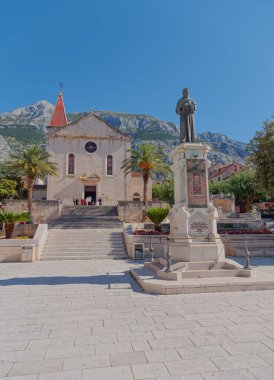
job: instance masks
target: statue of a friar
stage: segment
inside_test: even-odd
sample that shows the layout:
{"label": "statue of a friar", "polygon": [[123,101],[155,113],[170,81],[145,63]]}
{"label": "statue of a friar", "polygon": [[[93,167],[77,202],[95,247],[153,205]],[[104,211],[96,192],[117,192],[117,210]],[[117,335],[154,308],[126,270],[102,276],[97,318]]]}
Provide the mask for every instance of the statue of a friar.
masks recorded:
{"label": "statue of a friar", "polygon": [[180,143],[189,142],[195,142],[194,116],[194,113],[198,107],[193,99],[189,98],[189,88],[184,88],[182,92],[184,96],[178,100],[176,108],[176,112],[180,117]]}

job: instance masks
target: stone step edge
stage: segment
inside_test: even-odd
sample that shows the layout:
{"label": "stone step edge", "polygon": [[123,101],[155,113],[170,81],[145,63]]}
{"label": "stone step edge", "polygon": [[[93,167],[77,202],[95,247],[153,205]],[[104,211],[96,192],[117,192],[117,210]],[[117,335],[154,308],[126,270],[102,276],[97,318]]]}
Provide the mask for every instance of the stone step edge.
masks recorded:
{"label": "stone step edge", "polygon": [[99,260],[103,259],[114,260],[123,260],[129,258],[125,255],[120,255],[122,256],[95,256],[91,257],[85,256],[67,256],[63,257],[57,256],[53,256],[41,257],[40,261],[56,261],[61,260],[59,261],[70,260]]}
{"label": "stone step edge", "polygon": [[224,292],[247,291],[270,290],[274,290],[274,281],[260,280],[256,279],[248,280],[244,277],[237,277],[238,282],[230,282],[221,281],[220,278],[216,278],[216,282],[208,283],[200,283],[206,278],[199,278],[196,283],[188,284],[179,283],[179,284],[169,280],[160,280],[155,277],[153,271],[146,268],[135,268],[130,270],[131,274],[141,287],[148,293],[165,295],[174,294],[186,294],[203,293]]}

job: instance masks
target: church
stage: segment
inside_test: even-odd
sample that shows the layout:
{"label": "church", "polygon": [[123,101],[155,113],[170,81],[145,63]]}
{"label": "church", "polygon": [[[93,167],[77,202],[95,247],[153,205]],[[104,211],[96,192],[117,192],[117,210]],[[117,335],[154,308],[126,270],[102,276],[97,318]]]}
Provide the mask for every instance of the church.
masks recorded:
{"label": "church", "polygon": [[[56,176],[49,176],[47,183],[47,200],[62,200],[64,205],[72,205],[75,198],[79,200],[90,198],[93,204],[97,204],[100,197],[104,206],[114,206],[120,201],[142,200],[143,196],[142,192],[143,184],[142,176],[139,172],[124,176],[124,172],[120,169],[123,160],[130,157],[131,138],[127,135],[98,117],[95,113],[91,112],[76,121],[68,122],[64,105],[62,90],[60,89],[55,109],[47,129],[47,151],[51,156],[51,160],[58,165],[58,171]],[[151,199],[151,181],[149,181],[149,199]]]}

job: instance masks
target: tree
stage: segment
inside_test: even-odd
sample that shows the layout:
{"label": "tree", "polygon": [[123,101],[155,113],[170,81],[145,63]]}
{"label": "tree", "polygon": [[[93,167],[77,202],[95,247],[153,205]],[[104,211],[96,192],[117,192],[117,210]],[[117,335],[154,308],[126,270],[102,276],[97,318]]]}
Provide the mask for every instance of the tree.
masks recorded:
{"label": "tree", "polygon": [[26,186],[28,192],[27,205],[28,211],[30,215],[33,221],[32,212],[32,199],[33,187],[37,178],[45,179],[46,175],[55,175],[57,171],[57,167],[56,163],[52,162],[48,162],[50,155],[40,147],[36,145],[33,145],[23,150],[23,152],[11,155],[11,160],[6,163],[7,168],[17,173],[24,178],[25,178]]}
{"label": "tree", "polygon": [[157,184],[152,187],[152,196],[154,200],[165,201],[170,203],[171,206],[174,202],[174,181],[172,178],[171,180]]}
{"label": "tree", "polygon": [[258,185],[266,195],[274,197],[274,121],[265,121],[262,131],[257,131],[254,137],[249,141],[248,149],[251,154],[248,160],[253,163],[255,167],[255,180]]}
{"label": "tree", "polygon": [[235,197],[236,201],[240,206],[242,212],[246,212],[250,207],[252,203],[262,195],[256,184],[254,176],[254,171],[251,167],[238,172],[233,175],[227,180],[222,182],[226,182],[227,188],[228,193],[233,193]]}
{"label": "tree", "polygon": [[29,213],[25,212],[20,212],[8,211],[0,210],[0,223],[4,223],[5,229],[6,239],[9,239],[14,237],[15,225],[16,222],[26,222],[30,221],[30,217]]}
{"label": "tree", "polygon": [[167,177],[171,174],[171,170],[169,165],[167,162],[168,156],[163,152],[163,147],[159,146],[154,143],[144,143],[137,145],[136,149],[131,150],[131,156],[123,161],[122,164],[121,169],[124,169],[125,176],[126,175],[133,171],[141,172],[143,177],[143,198],[145,211],[147,207],[147,186],[149,179],[157,174],[163,177]]}
{"label": "tree", "polygon": [[209,185],[209,191],[212,195],[221,194],[229,194],[230,192],[230,190],[228,184],[228,180],[224,181],[218,181],[210,182]]}
{"label": "tree", "polygon": [[26,198],[27,192],[23,187],[23,182],[18,174],[13,172],[6,167],[6,163],[2,162],[1,164],[0,162],[0,200],[1,200],[6,197]]}
{"label": "tree", "polygon": [[0,179],[0,200],[2,200],[2,199],[10,196],[13,197],[17,197],[18,195],[16,188],[17,186],[17,181],[9,179],[3,179]]}

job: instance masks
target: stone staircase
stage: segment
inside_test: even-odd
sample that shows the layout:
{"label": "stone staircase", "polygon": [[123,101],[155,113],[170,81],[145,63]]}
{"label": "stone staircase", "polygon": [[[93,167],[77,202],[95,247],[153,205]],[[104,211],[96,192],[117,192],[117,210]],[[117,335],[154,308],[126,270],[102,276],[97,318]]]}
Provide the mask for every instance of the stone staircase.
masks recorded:
{"label": "stone staircase", "polygon": [[124,245],[122,228],[122,224],[118,218],[116,208],[112,207],[80,206],[74,207],[64,207],[62,211],[62,215],[58,218],[49,222],[48,236],[42,251],[41,260],[72,260],[109,259],[124,259],[127,257]]}
{"label": "stone staircase", "polygon": [[117,208],[109,206],[76,206],[72,207],[68,206],[63,206],[61,215],[57,218],[48,221],[48,225],[49,229],[89,229],[96,228],[94,229],[113,228],[122,228],[122,223],[118,217]]}

